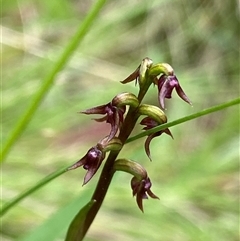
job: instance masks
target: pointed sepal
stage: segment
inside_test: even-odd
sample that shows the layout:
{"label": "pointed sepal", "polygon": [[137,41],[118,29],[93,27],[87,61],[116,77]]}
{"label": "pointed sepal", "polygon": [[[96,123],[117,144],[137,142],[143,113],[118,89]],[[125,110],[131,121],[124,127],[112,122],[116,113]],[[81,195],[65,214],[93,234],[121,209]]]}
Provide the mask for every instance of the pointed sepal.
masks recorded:
{"label": "pointed sepal", "polygon": [[125,84],[130,82],[134,80],[139,83],[140,87],[145,84],[147,73],[148,75],[148,70],[149,70],[153,63],[153,61],[149,58],[147,57],[143,59],[141,63],[136,70],[125,79],[122,81],[120,82],[124,84]]}

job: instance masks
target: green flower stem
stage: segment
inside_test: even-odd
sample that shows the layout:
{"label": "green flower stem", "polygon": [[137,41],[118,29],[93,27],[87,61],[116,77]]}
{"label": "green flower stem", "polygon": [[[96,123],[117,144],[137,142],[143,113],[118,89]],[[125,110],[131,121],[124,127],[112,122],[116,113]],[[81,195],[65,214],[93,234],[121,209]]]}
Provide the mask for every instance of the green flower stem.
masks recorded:
{"label": "green flower stem", "polygon": [[[102,171],[98,182],[92,197],[91,199],[96,201],[90,209],[85,220],[83,230],[83,237],[85,236],[92,223],[98,212],[102,204],[105,197],[115,171],[113,167],[116,159],[121,150],[116,151],[111,151],[106,161]],[[123,146],[134,128],[139,116],[138,112],[138,108],[130,106],[129,110],[122,126],[118,137],[122,143]],[[143,86],[139,91],[138,98],[139,104],[140,104],[152,82],[148,79]]]}
{"label": "green flower stem", "polygon": [[[164,124],[150,130],[145,131],[140,134],[130,138],[126,140],[125,144],[129,143],[138,139],[146,136],[154,132],[167,128],[192,120],[196,118],[216,112],[227,108],[235,105],[240,104],[240,98],[236,98],[236,99],[230,101],[219,105],[214,106],[196,113],[184,117],[176,120],[175,121]],[[15,198],[10,202],[4,206],[2,208],[0,212],[0,216],[3,216],[5,214],[12,208],[26,197],[38,190],[48,183],[64,173],[69,168],[67,167],[64,168],[56,171],[51,174],[43,179],[32,187],[27,190]],[[114,158],[115,157],[113,152],[112,154],[111,152],[112,158]],[[105,172],[107,169],[108,171],[107,166]]]}
{"label": "green flower stem", "polygon": [[52,180],[56,178],[66,172],[68,168],[63,168],[59,170],[58,170],[47,176],[40,181],[32,187],[15,198],[10,202],[4,206],[2,208],[0,212],[0,216],[2,216],[8,212],[8,211],[22,200],[33,193],[34,192],[38,190],[42,187],[48,183]]}
{"label": "green flower stem", "polygon": [[139,134],[128,139],[126,142],[127,143],[134,141],[138,139],[146,136],[164,129],[180,124],[197,118],[202,116],[207,115],[211,113],[216,112],[221,110],[235,105],[240,104],[240,98],[237,98],[233,100],[208,108],[201,111],[184,117],[168,123],[163,124],[154,128],[147,130]]}
{"label": "green flower stem", "polygon": [[[96,201],[90,209],[88,213],[84,224],[83,231],[83,237],[85,236],[92,223],[98,212],[101,206],[106,194],[111,182],[114,172],[113,166],[116,159],[121,150],[117,151],[111,151],[106,161],[102,171],[98,182],[92,197],[91,200],[96,200]],[[138,115],[136,111],[138,109],[133,109],[131,106],[130,108],[124,122],[119,135],[118,137],[121,141],[123,145],[126,141],[128,137],[131,133],[137,121],[139,115]]]}
{"label": "green flower stem", "polygon": [[12,147],[21,135],[31,120],[34,114],[42,101],[52,86],[57,75],[69,61],[72,55],[77,48],[80,43],[83,39],[90,27],[93,23],[106,1],[107,0],[97,0],[90,10],[88,14],[81,23],[76,33],[73,37],[68,45],[64,50],[62,54],[54,66],[51,72],[46,77],[43,81],[43,84],[39,90],[36,94],[29,107],[25,113],[16,125],[5,144],[2,150],[0,162],[3,162],[8,154]]}

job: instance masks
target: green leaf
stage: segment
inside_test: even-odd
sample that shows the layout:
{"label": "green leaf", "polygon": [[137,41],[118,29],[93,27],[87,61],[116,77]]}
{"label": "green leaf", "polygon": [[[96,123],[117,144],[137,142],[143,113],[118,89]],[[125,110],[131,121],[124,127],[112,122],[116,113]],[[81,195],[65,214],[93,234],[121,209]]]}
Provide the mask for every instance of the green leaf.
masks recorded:
{"label": "green leaf", "polygon": [[91,200],[88,204],[83,207],[75,217],[70,225],[65,241],[80,241],[84,238],[85,234],[83,231],[84,225],[88,212],[93,205],[96,201],[95,200]]}
{"label": "green leaf", "polygon": [[91,189],[87,189],[83,191],[82,190],[81,195],[80,195],[68,204],[62,208],[60,209],[48,219],[41,225],[32,231],[28,232],[27,235],[19,239],[16,240],[19,241],[50,241],[59,240],[60,236],[62,239],[65,235],[67,231],[67,229],[71,221],[82,206],[84,206],[84,211],[85,209],[85,205],[89,200],[90,194],[91,196],[92,191]]}

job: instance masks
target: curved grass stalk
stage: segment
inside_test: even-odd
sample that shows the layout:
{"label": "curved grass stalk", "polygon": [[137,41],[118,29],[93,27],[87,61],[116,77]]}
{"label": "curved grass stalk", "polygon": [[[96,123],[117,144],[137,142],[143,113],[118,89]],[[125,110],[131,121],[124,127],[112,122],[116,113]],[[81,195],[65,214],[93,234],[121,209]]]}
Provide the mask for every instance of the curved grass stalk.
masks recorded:
{"label": "curved grass stalk", "polygon": [[[222,110],[235,105],[240,104],[240,98],[236,98],[236,99],[214,106],[193,114],[184,117],[168,123],[159,126],[143,132],[142,133],[130,138],[125,143],[129,143],[138,139],[146,136],[157,131],[177,125],[197,118],[206,115]],[[66,172],[68,167],[64,168],[56,171],[51,174],[40,181],[32,187],[22,193],[4,206],[2,208],[0,212],[0,216],[2,216],[8,212],[8,211],[25,198],[34,192],[38,190],[48,183],[56,178]]]}
{"label": "curved grass stalk", "polygon": [[86,34],[90,27],[93,23],[106,1],[107,0],[97,0],[90,10],[88,14],[80,25],[76,32],[58,60],[50,73],[46,77],[43,81],[43,85],[41,86],[39,90],[34,97],[30,105],[23,116],[16,125],[6,142],[2,150],[0,162],[3,162],[6,158],[12,147],[16,142],[19,138],[28,125],[37,109],[41,103],[44,98],[51,88],[57,75],[64,67],[68,62],[70,58],[81,42]]}
{"label": "curved grass stalk", "polygon": [[8,211],[22,200],[30,195],[34,192],[38,190],[42,187],[48,183],[52,180],[53,180],[67,171],[67,168],[65,167],[52,173],[47,176],[41,180],[36,184],[24,192],[22,193],[4,206],[2,208],[0,212],[0,216],[2,216]]}
{"label": "curved grass stalk", "polygon": [[145,131],[132,137],[128,138],[129,139],[125,142],[127,143],[131,142],[140,138],[147,136],[151,134],[170,127],[186,122],[211,113],[216,112],[234,105],[240,104],[240,98],[237,98],[228,102],[211,107],[198,112],[184,117],[171,122],[166,123],[153,128]]}

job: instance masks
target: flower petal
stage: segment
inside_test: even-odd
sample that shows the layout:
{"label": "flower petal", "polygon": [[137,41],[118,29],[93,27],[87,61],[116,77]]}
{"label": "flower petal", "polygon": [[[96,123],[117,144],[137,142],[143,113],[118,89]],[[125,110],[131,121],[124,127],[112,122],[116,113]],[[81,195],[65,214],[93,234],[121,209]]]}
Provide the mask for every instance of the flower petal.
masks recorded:
{"label": "flower petal", "polygon": [[145,151],[147,155],[151,162],[152,160],[150,150],[150,144],[153,138],[157,136],[160,136],[156,133],[152,133],[154,134],[150,134],[147,138],[144,145],[145,147]]}
{"label": "flower petal", "polygon": [[98,167],[90,168],[88,170],[84,178],[83,185],[83,186],[89,182],[96,172],[98,170],[99,166]]}
{"label": "flower petal", "polygon": [[159,125],[156,121],[151,118],[147,116],[148,117],[143,118],[141,122],[140,123],[141,125],[145,125],[147,126],[142,129],[144,130],[148,130],[152,128],[157,126],[158,125]]}
{"label": "flower petal", "polygon": [[107,121],[107,114],[106,116],[99,118],[94,118],[94,120],[98,122],[102,122]]}
{"label": "flower petal", "polygon": [[137,195],[136,201],[138,206],[140,210],[144,213],[142,200],[142,196],[138,194]]}
{"label": "flower petal", "polygon": [[106,114],[106,109],[107,105],[101,105],[96,107],[90,108],[89,109],[79,112],[81,113],[89,115],[90,114]]}
{"label": "flower petal", "polygon": [[114,116],[109,122],[111,125],[111,130],[109,135],[108,138],[109,141],[114,138],[119,128],[120,123],[119,116],[117,112],[116,113],[115,111]]}
{"label": "flower petal", "polygon": [[136,83],[138,78],[139,78],[139,72],[141,65],[139,65],[137,69],[125,79],[122,81],[120,82],[123,84],[129,83],[130,82],[134,80],[136,80]]}
{"label": "flower petal", "polygon": [[164,102],[165,98],[166,98],[170,99],[172,94],[173,88],[173,87],[169,82],[167,79],[162,85],[160,89],[158,86],[159,92],[159,99],[160,107],[161,105],[162,109],[165,109],[165,105]]}
{"label": "flower petal", "polygon": [[183,99],[183,100],[191,105],[192,105],[191,101],[190,100],[184,92],[180,85],[179,85],[176,87],[176,91],[180,98]]}
{"label": "flower petal", "polygon": [[71,166],[66,170],[72,170],[82,166],[85,165],[86,161],[86,156],[88,155],[85,155],[85,156]]}
{"label": "flower petal", "polygon": [[147,193],[151,198],[156,199],[161,199],[153,193],[149,188],[147,191]]}

